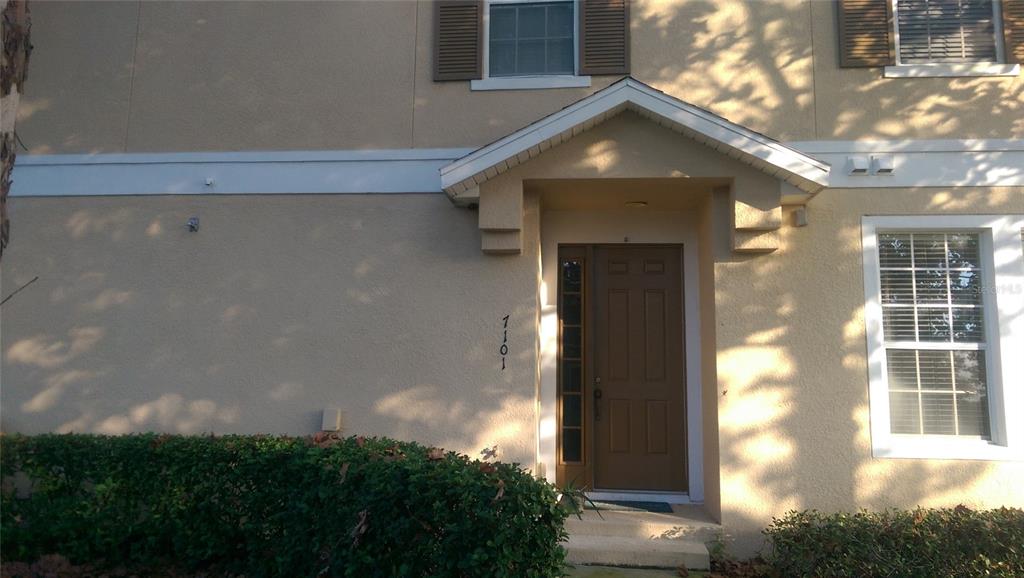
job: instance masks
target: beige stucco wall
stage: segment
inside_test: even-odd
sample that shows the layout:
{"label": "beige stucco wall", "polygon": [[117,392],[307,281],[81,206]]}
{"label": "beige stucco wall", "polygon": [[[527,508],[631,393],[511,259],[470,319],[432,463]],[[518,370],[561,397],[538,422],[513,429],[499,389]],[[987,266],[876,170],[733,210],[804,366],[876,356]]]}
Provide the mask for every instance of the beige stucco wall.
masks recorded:
{"label": "beige stucco wall", "polygon": [[[20,112],[19,134],[32,152],[85,152],[385,148],[478,146],[494,140],[615,81],[618,77],[595,77],[589,89],[471,92],[468,82],[432,82],[433,8],[429,1],[369,0],[337,2],[39,2],[34,11],[32,78]],[[835,3],[812,0],[637,0],[632,7],[632,75],[662,90],[781,140],[895,138],[1018,138],[1024,135],[1024,82],[1023,78],[882,79],[880,69],[838,69]]]}
{"label": "beige stucco wall", "polygon": [[[345,434],[389,435],[476,454],[481,448],[497,444],[502,458],[533,466],[536,448],[536,338],[539,255],[536,207],[529,205],[523,255],[496,257],[481,254],[475,212],[453,207],[443,194],[216,197],[14,198],[10,207],[18,238],[4,255],[2,282],[5,295],[38,274],[40,279],[3,306],[0,324],[2,430],[30,432],[61,431],[120,433],[132,431],[281,433],[308,434],[320,428],[320,409],[331,405],[342,410]],[[502,316],[510,314],[508,368],[501,370]],[[187,233],[184,222],[193,214],[201,218],[200,232]]]}
{"label": "beige stucco wall", "polygon": [[786,225],[781,231],[781,248],[775,253],[750,259],[721,259],[715,264],[716,322],[722,516],[727,532],[736,540],[737,552],[749,553],[762,542],[758,530],[789,509],[816,508],[827,511],[867,508],[968,505],[977,507],[1024,506],[1024,462],[894,459],[872,459],[870,446],[861,231],[862,215],[963,214],[982,213],[997,214],[1024,213],[1024,189],[932,189],[826,190],[807,205],[809,225],[800,229]]}
{"label": "beige stucco wall", "polygon": [[[541,229],[538,194],[523,196],[523,254],[514,257],[482,255],[477,212],[454,208],[443,195],[350,195],[222,197],[13,198],[11,210],[17,233],[2,266],[4,295],[39,274],[40,279],[4,306],[1,317],[3,427],[4,431],[216,431],[309,433],[317,428],[322,406],[342,407],[346,432],[393,435],[471,452],[497,443],[504,459],[533,464],[537,454],[538,310]],[[715,295],[714,311],[701,313],[701,325],[705,468],[718,464],[705,480],[706,507],[721,518],[738,554],[751,553],[761,542],[760,528],[791,508],[846,509],[925,505],[1024,506],[1020,485],[1024,463],[877,459],[870,458],[860,221],[864,214],[1024,213],[1024,189],[827,190],[810,201],[807,228],[782,227],[778,252],[742,257],[730,252],[729,198],[687,208],[699,211],[701,293]],[[511,170],[501,178],[537,185],[536,178],[659,178],[727,176],[759,187],[771,181],[751,169],[627,113]],[[509,369],[500,371],[501,317],[511,314]],[[199,233],[185,233],[184,222],[192,214],[202,218]]]}
{"label": "beige stucco wall", "polygon": [[[808,204],[809,226],[792,227],[791,207],[784,211],[779,250],[765,255],[743,256],[731,251],[731,203],[728,195],[713,195],[680,184],[677,203],[690,194],[701,200],[690,209],[702,211],[696,223],[701,259],[700,292],[715,296],[712,311],[701,311],[704,448],[703,463],[718,473],[705,478],[705,507],[720,520],[737,555],[751,554],[762,545],[761,529],[789,509],[853,510],[864,508],[939,506],[962,503],[978,507],[1024,506],[1019,480],[1024,476],[1024,463],[943,460],[872,459],[869,426],[861,228],[862,215],[907,214],[1024,213],[1024,188],[967,189],[827,189]],[[694,181],[695,187],[717,176],[733,177],[733,187],[765,191],[773,180],[750,168],[633,115],[623,114],[513,169],[481,187],[481,202],[491,190],[505,190],[511,183],[553,198],[558,194],[573,195],[582,185],[545,179],[644,179]],[[629,189],[631,197],[646,198],[654,192],[632,180],[602,181],[592,191],[607,188],[608,181]],[[571,202],[559,202],[558,211],[572,210]]]}

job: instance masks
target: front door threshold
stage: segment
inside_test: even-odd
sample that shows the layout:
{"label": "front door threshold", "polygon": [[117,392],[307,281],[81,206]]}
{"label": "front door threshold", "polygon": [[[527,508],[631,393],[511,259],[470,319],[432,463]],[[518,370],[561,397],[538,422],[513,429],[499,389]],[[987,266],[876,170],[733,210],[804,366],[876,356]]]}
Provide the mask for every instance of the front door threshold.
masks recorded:
{"label": "front door threshold", "polygon": [[703,503],[691,500],[689,495],[684,492],[662,492],[642,491],[620,490],[596,490],[586,492],[587,497],[595,501],[628,501],[659,502],[671,504],[696,504]]}

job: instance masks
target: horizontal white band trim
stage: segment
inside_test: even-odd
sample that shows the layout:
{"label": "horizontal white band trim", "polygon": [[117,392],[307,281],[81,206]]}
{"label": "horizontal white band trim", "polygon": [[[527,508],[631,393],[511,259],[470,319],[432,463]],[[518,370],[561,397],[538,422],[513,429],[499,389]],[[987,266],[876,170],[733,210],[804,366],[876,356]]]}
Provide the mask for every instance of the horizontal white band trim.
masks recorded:
{"label": "horizontal white band trim", "polygon": [[904,64],[884,67],[884,78],[919,78],[942,77],[1011,77],[1020,75],[1020,64],[984,63],[967,63],[963,64],[947,63],[934,63],[932,64]]}
{"label": "horizontal white band trim", "polygon": [[[180,194],[282,194],[441,193],[439,169],[475,149],[469,148],[439,149],[414,149],[323,151],[152,153],[37,155],[20,154],[16,159],[12,196],[71,196]],[[832,165],[828,186],[834,188],[879,188],[945,186],[1024,186],[1024,139],[840,141],[798,141],[785,144]],[[843,169],[850,155],[874,154],[892,154],[896,171],[889,175],[848,175]]]}
{"label": "horizontal white band trim", "polygon": [[828,153],[874,153],[897,152],[985,152],[1024,151],[1024,138],[1019,139],[943,139],[921,140],[835,140],[793,141],[786,144],[807,154]]}
{"label": "horizontal white band trim", "polygon": [[974,151],[946,152],[903,152],[883,153],[892,160],[893,172],[886,174],[851,174],[845,169],[849,166],[851,154],[863,156],[872,154],[867,152],[811,153],[815,157],[828,163],[835,168],[828,177],[828,188],[898,188],[921,187],[965,187],[1024,186],[1024,149],[986,152]]}
{"label": "horizontal white band trim", "polygon": [[205,152],[143,153],[18,155],[17,164],[37,165],[128,164],[177,164],[297,162],[309,163],[318,162],[379,162],[417,160],[442,160],[449,161],[475,149],[465,148],[414,149],[337,150],[283,151]]}
{"label": "horizontal white band trim", "polygon": [[441,193],[439,168],[473,149],[396,149],[371,151],[318,151],[64,155],[19,155],[16,160],[11,195],[16,196],[58,196],[203,194]]}
{"label": "horizontal white band trim", "polygon": [[557,75],[544,75],[542,76],[500,77],[493,77],[470,81],[470,88],[474,91],[543,89],[566,88],[580,88],[591,87],[591,76]]}

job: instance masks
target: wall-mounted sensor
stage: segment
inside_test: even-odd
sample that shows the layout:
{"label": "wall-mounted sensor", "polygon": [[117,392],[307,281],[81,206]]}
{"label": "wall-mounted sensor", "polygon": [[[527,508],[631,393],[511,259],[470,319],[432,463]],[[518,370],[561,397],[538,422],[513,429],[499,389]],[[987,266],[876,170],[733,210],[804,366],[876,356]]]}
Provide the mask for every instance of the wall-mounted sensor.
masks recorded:
{"label": "wall-mounted sensor", "polygon": [[207,177],[205,180],[205,184],[207,187],[211,187],[215,184],[215,180],[211,177]]}
{"label": "wall-mounted sensor", "polygon": [[198,232],[200,223],[198,216],[193,216],[188,219],[186,225],[189,232]]}
{"label": "wall-mounted sensor", "polygon": [[341,412],[339,408],[324,408],[322,411],[322,419],[321,430],[334,432],[341,431],[342,427]]}
{"label": "wall-mounted sensor", "polygon": [[848,175],[867,175],[869,171],[869,161],[868,157],[862,156],[850,156],[847,161]]}
{"label": "wall-mounted sensor", "polygon": [[894,164],[894,157],[891,155],[879,155],[877,156],[872,156],[871,161],[872,173],[878,175],[889,175],[893,174],[895,169]]}
{"label": "wall-mounted sensor", "polygon": [[807,226],[808,222],[807,216],[807,212],[806,208],[801,206],[796,208],[792,213],[793,217],[793,225],[796,227],[803,227]]}

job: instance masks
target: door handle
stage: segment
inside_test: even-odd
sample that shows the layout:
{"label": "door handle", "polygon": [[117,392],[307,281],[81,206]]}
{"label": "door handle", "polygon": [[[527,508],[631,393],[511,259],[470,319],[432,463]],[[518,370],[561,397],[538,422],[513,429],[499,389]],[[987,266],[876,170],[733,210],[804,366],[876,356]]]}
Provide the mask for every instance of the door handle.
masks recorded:
{"label": "door handle", "polygon": [[595,387],[593,392],[594,402],[594,417],[595,421],[600,419],[600,406],[599,402],[602,397],[602,390],[598,387],[601,383],[601,379],[599,377],[595,379]]}

